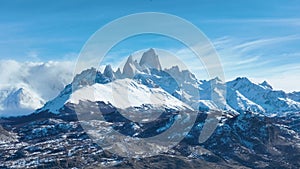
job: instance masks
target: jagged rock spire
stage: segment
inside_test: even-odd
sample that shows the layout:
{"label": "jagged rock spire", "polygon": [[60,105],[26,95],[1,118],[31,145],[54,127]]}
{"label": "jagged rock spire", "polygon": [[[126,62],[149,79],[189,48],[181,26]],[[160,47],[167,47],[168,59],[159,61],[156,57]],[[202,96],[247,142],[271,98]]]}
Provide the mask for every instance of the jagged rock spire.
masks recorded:
{"label": "jagged rock spire", "polygon": [[120,69],[119,67],[115,73],[115,77],[117,78],[121,78],[122,76],[122,74]]}
{"label": "jagged rock spire", "polygon": [[115,75],[112,68],[110,64],[108,66],[107,64],[104,70],[103,75],[112,80],[113,79],[115,79]]}
{"label": "jagged rock spire", "polygon": [[139,63],[140,66],[142,67],[153,68],[160,70],[162,69],[161,66],[158,56],[155,52],[155,50],[151,48],[152,49],[150,49],[144,53],[143,54],[141,59]]}
{"label": "jagged rock spire", "polygon": [[128,77],[131,78],[135,75],[135,71],[136,69],[134,65],[132,55],[130,55],[127,60],[123,68],[123,73],[124,77]]}

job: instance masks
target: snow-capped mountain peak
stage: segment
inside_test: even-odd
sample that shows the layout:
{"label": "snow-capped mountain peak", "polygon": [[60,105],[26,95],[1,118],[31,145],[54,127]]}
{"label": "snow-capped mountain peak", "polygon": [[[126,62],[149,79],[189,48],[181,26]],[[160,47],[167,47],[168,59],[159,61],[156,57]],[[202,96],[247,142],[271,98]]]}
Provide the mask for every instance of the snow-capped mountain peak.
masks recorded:
{"label": "snow-capped mountain peak", "polygon": [[223,84],[226,83],[222,81],[219,77],[216,77],[210,80],[209,81],[210,84],[213,85]]}
{"label": "snow-capped mountain peak", "polygon": [[2,100],[0,104],[0,116],[13,116],[17,115],[24,114],[32,113],[34,110],[43,106],[45,102],[40,96],[31,90],[24,88],[14,89],[9,92],[4,99],[0,99]]}
{"label": "snow-capped mountain peak", "polygon": [[264,81],[260,84],[259,85],[261,86],[267,89],[273,90],[271,89],[273,89],[271,85],[266,81]]}
{"label": "snow-capped mountain peak", "polygon": [[111,80],[115,79],[115,77],[116,79],[115,74],[110,64],[106,66],[104,70],[103,75],[107,77]]}
{"label": "snow-capped mountain peak", "polygon": [[98,71],[94,68],[90,68],[90,69],[85,70],[81,72],[82,73],[76,75],[73,80],[72,85],[74,89],[82,87],[87,85],[91,85],[95,83],[95,79],[97,72]]}
{"label": "snow-capped mountain peak", "polygon": [[42,106],[44,103],[44,101],[36,94],[26,89],[22,88],[19,89],[9,94],[8,96],[4,101],[4,106],[8,108],[30,108],[35,109]]}
{"label": "snow-capped mountain peak", "polygon": [[[273,90],[273,89],[269,87],[271,86],[266,83],[258,85],[250,81],[249,79],[245,78],[238,78],[234,80],[226,83],[227,87],[227,93],[238,91],[241,94],[246,98],[256,104],[263,108],[265,110],[264,112],[268,114],[290,112],[299,111],[300,109],[300,103],[295,101],[296,102],[289,101],[288,94],[282,91]],[[227,97],[227,100],[234,99],[236,99],[231,97]]]}
{"label": "snow-capped mountain peak", "polygon": [[239,77],[235,79],[235,80],[227,82],[233,87],[238,88],[247,86],[252,85],[254,84],[246,77]]}
{"label": "snow-capped mountain peak", "polygon": [[151,49],[147,50],[149,51],[144,52],[139,63],[139,64],[141,67],[152,68],[159,70],[161,70],[162,69],[158,56],[155,52],[155,50],[151,48]]}
{"label": "snow-capped mountain peak", "polygon": [[162,69],[158,56],[155,52],[155,50],[151,48],[147,51],[143,53],[141,58],[139,62],[136,60],[134,60],[132,55],[129,56],[123,68],[123,77],[128,78],[132,78],[137,74],[142,72],[149,73],[150,69],[162,70]]}
{"label": "snow-capped mountain peak", "polygon": [[134,62],[132,55],[130,55],[127,60],[123,68],[123,76],[125,77],[132,78],[139,70],[139,66],[135,60]]}

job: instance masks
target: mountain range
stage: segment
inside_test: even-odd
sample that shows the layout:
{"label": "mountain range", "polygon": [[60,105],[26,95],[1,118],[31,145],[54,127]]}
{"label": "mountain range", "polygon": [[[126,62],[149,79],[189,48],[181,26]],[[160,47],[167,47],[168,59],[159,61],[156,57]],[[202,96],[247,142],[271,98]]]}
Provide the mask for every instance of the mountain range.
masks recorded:
{"label": "mountain range", "polygon": [[[210,80],[198,80],[194,74],[187,70],[182,70],[176,65],[170,68],[162,69],[158,56],[152,48],[143,54],[139,62],[130,55],[122,69],[118,68],[115,72],[110,65],[107,65],[102,73],[93,68],[84,71],[76,76],[71,84],[67,85],[60,93],[57,97],[49,101],[44,105],[45,101],[35,92],[24,87],[20,88],[14,88],[10,90],[0,90],[0,104],[1,112],[0,116],[12,116],[25,115],[32,112],[39,107],[42,110],[48,109],[54,113],[58,113],[59,109],[67,102],[72,101],[70,98],[72,92],[79,93],[82,91],[91,90],[99,91],[96,98],[89,98],[85,96],[76,99],[100,101],[113,101],[109,96],[113,93],[104,92],[113,86],[115,90],[119,90],[123,91],[127,90],[127,86],[138,86],[134,93],[139,93],[129,97],[138,99],[131,101],[132,104],[143,103],[148,103],[139,99],[146,98],[137,96],[148,96],[150,90],[158,90],[165,95],[172,95],[176,100],[191,106],[194,110],[207,110],[216,109],[230,111],[237,113],[243,111],[249,111],[261,113],[268,115],[275,114],[279,114],[290,112],[296,112],[300,110],[299,92],[287,93],[283,91],[275,90],[265,81],[260,84],[255,84],[245,77],[240,77],[228,82],[223,82],[217,77]],[[119,98],[118,102],[123,102]],[[126,85],[120,85],[124,82]]]}
{"label": "mountain range", "polygon": [[[3,110],[15,110],[16,114],[3,115],[0,119],[0,167],[7,168],[52,168],[56,167],[67,168],[98,168],[187,168],[251,168],[299,168],[300,146],[300,107],[299,92],[287,93],[275,90],[265,81],[260,84],[255,84],[245,77],[240,77],[228,82],[223,82],[217,77],[210,80],[200,80],[188,70],[181,70],[177,65],[163,70],[155,50],[151,49],[144,53],[139,61],[129,56],[123,68],[118,68],[115,72],[109,64],[102,72],[92,68],[83,71],[74,77],[73,81],[69,84],[54,98],[46,102],[34,92],[24,88],[1,92],[1,104]],[[134,152],[140,153],[129,157],[119,156],[108,151],[92,141],[93,133],[97,133],[98,141],[114,144],[117,140],[124,145],[137,139],[150,137],[163,133],[171,128],[175,119],[179,118],[182,112],[188,120],[192,115],[196,115],[196,120],[180,142],[169,150],[168,145],[159,147],[163,152],[152,157],[147,157],[147,151],[142,151],[137,143],[128,149],[124,148],[123,153]],[[210,115],[214,112],[219,112],[217,127],[208,139],[200,142],[201,131],[205,130],[204,123],[210,120]],[[17,113],[19,108],[28,109],[41,107],[23,116]],[[112,134],[115,130],[127,137],[123,139]],[[171,137],[178,137],[179,133],[175,132]],[[105,118],[99,118],[99,113]]]}

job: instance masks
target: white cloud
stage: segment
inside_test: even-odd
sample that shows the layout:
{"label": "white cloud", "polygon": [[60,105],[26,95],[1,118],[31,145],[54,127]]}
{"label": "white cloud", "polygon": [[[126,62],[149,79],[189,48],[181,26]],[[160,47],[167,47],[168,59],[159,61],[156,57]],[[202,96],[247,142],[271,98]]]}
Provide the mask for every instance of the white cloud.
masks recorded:
{"label": "white cloud", "polygon": [[73,74],[74,66],[74,62],[64,61],[56,62],[52,61],[46,62],[19,62],[12,60],[0,60],[0,90],[24,87],[34,91],[40,95],[44,100],[48,100],[55,97],[64,87],[67,84],[71,81]]}

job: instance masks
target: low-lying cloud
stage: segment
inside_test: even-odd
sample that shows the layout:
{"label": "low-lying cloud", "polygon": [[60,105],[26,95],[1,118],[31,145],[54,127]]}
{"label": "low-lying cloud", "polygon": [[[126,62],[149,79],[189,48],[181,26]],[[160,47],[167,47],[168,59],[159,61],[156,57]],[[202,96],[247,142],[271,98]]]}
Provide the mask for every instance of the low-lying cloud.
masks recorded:
{"label": "low-lying cloud", "polygon": [[27,88],[39,94],[44,100],[48,100],[53,98],[63,89],[65,85],[71,82],[73,74],[73,71],[75,63],[68,61],[62,61],[58,62],[54,61],[42,62],[20,62],[13,60],[0,60],[0,90],[9,90],[15,88],[20,88],[22,87]]}

